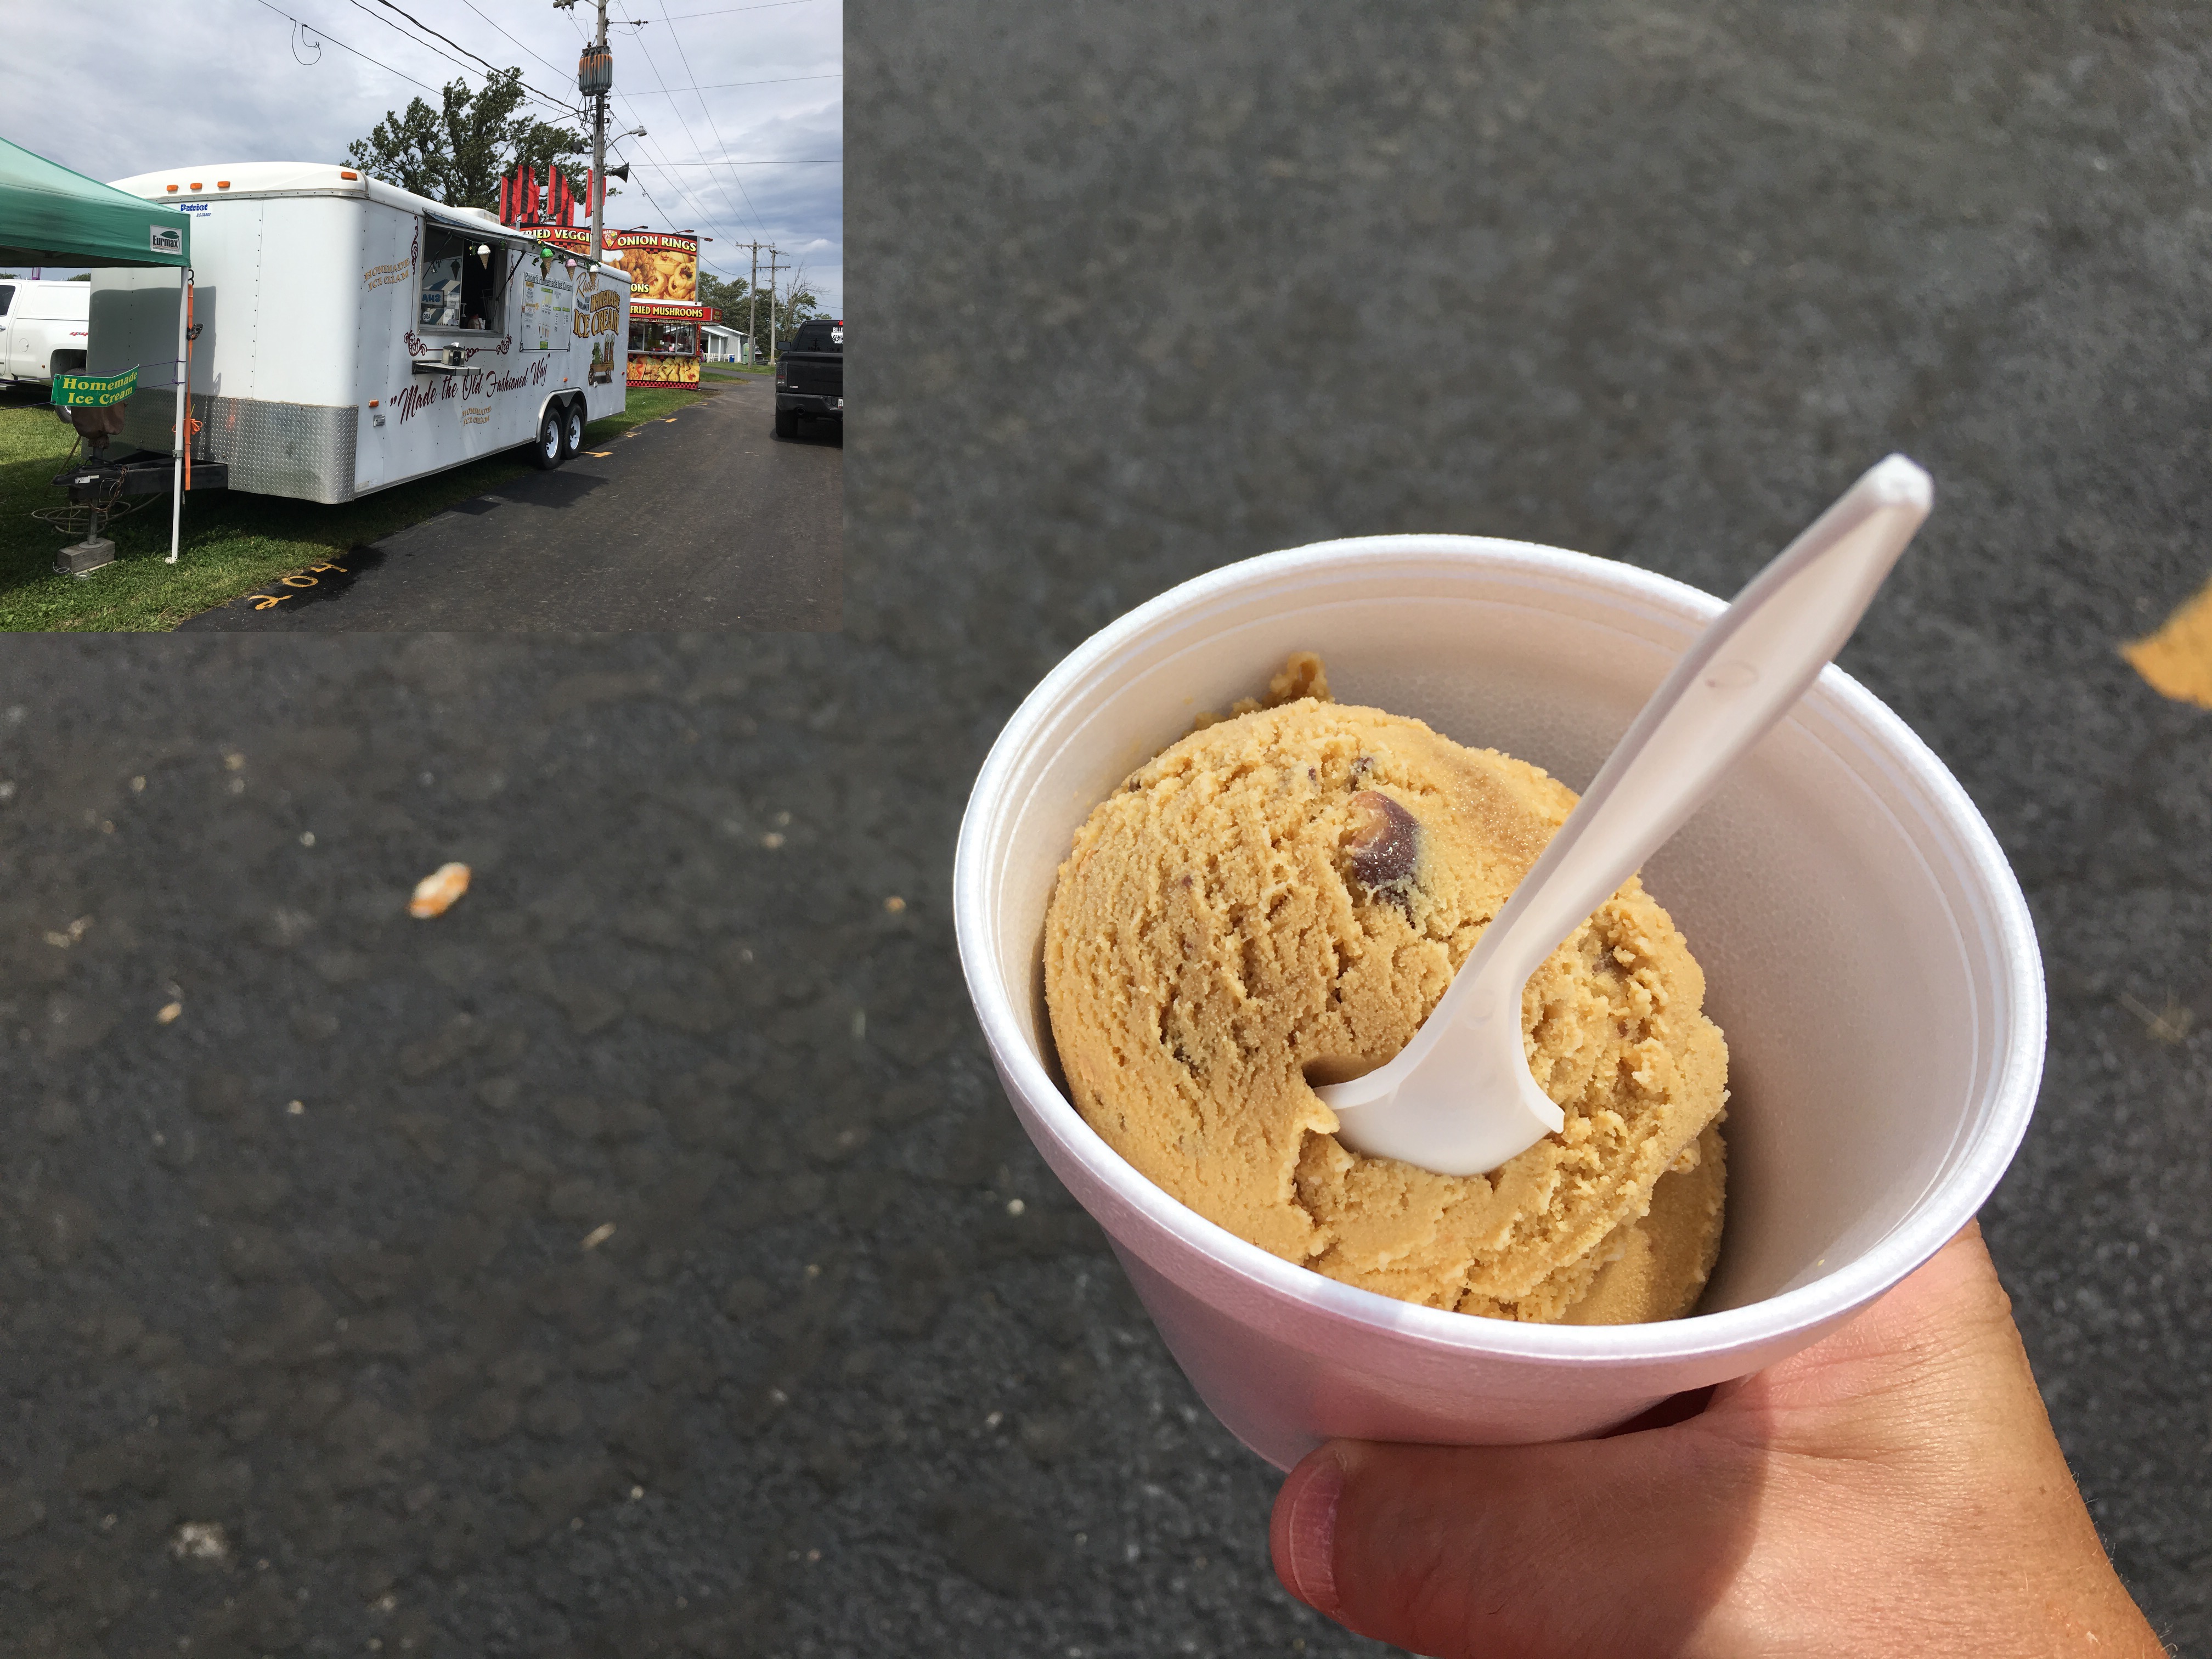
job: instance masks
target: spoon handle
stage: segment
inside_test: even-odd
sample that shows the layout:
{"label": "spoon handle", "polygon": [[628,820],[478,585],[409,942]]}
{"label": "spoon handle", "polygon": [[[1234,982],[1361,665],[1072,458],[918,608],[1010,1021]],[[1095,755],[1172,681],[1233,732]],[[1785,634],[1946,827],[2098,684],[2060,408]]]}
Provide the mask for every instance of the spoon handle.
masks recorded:
{"label": "spoon handle", "polygon": [[1852,632],[1879,586],[1930,510],[1933,486],[1927,472],[1899,453],[1875,465],[1753,580],[1694,645],[1644,709],[1483,938],[1466,969],[1495,984],[1514,1001],[1528,975],[1682,824],[1730,766],[1788,711]]}

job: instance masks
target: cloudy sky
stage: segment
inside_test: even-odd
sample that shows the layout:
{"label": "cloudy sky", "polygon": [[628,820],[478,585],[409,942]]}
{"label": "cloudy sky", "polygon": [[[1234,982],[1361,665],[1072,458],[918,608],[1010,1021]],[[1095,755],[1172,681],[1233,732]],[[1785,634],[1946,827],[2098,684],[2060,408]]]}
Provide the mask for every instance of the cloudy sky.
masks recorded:
{"label": "cloudy sky", "polygon": [[[42,106],[12,98],[0,112],[0,135],[98,180],[167,167],[257,161],[343,160],[348,144],[415,96],[437,106],[437,88],[457,76],[480,86],[483,70],[469,54],[523,70],[526,83],[573,105],[576,56],[594,20],[593,0],[564,12],[541,0],[112,0],[97,6],[8,7],[8,57],[16,83],[70,87],[70,99]],[[623,0],[608,9],[616,77],[609,131],[643,126],[647,135],[610,148],[632,165],[631,185],[608,198],[608,223],[700,231],[708,266],[726,276],[746,276],[756,239],[800,264],[830,312],[842,315],[842,0]],[[538,104],[543,119],[564,118]]]}

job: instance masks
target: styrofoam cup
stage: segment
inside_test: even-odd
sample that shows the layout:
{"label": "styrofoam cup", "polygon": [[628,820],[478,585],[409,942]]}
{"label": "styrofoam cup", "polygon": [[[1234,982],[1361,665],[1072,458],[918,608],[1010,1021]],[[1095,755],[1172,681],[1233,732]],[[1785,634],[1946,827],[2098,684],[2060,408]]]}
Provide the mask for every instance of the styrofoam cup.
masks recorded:
{"label": "styrofoam cup", "polygon": [[1418,717],[1465,745],[1499,748],[1581,787],[1722,600],[1636,568],[1528,544],[1455,536],[1390,536],[1328,542],[1224,567],[1167,592],[1091,637],[1042,681],[1007,723],[976,781],[963,824],[954,874],[958,948],[981,1027],[1010,1100],[1047,1162],[1104,1229],[1174,1355],[1216,1416],[1250,1449],[1282,1468],[1333,1436],[1443,1443],[1522,1443],[1599,1433],[1674,1393],[1748,1374],[1815,1341],[1926,1261],[1985,1200],[2023,1136],[2041,1076],[2045,1012],[2041,965],[2024,899],[1993,835],[1945,767],[1890,710],[1832,665],[1644,872],[1707,973],[1706,1009],[1729,1042],[1729,1204],[1721,1259],[1698,1315],[1670,1322],[1594,1328],[1512,1323],[1405,1304],[1282,1261],[1196,1215],[1127,1164],[1081,1118],[1061,1087],[1044,1002],[1041,943],[1054,878],[1079,824],[1127,775],[1189,729],[1194,715],[1255,693],[1294,649],[1320,652],[1337,700]]}

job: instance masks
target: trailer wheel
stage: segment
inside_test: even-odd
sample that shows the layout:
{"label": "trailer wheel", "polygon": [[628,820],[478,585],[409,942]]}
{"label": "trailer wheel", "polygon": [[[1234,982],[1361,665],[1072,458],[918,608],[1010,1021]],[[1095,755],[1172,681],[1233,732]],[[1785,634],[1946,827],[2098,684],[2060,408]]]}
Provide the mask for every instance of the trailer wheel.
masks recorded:
{"label": "trailer wheel", "polygon": [[783,438],[791,438],[797,435],[799,415],[795,410],[778,409],[775,415],[775,430],[777,436]]}
{"label": "trailer wheel", "polygon": [[581,451],[586,424],[586,411],[583,401],[580,398],[569,401],[562,422],[562,459],[573,459]]}
{"label": "trailer wheel", "polygon": [[535,465],[543,470],[552,470],[560,465],[566,456],[561,410],[555,406],[548,408],[542,418],[539,431],[532,450],[532,458]]}

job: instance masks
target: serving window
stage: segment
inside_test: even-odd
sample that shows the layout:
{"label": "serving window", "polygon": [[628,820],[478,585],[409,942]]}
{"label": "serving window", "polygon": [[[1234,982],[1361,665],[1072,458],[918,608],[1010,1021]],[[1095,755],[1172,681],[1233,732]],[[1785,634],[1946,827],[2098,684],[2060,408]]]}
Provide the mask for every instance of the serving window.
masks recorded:
{"label": "serving window", "polygon": [[698,329],[696,324],[633,320],[630,326],[629,351],[634,356],[696,356],[698,353]]}
{"label": "serving window", "polygon": [[509,249],[488,237],[475,237],[434,224],[426,224],[418,325],[498,333],[501,327],[507,295]]}

